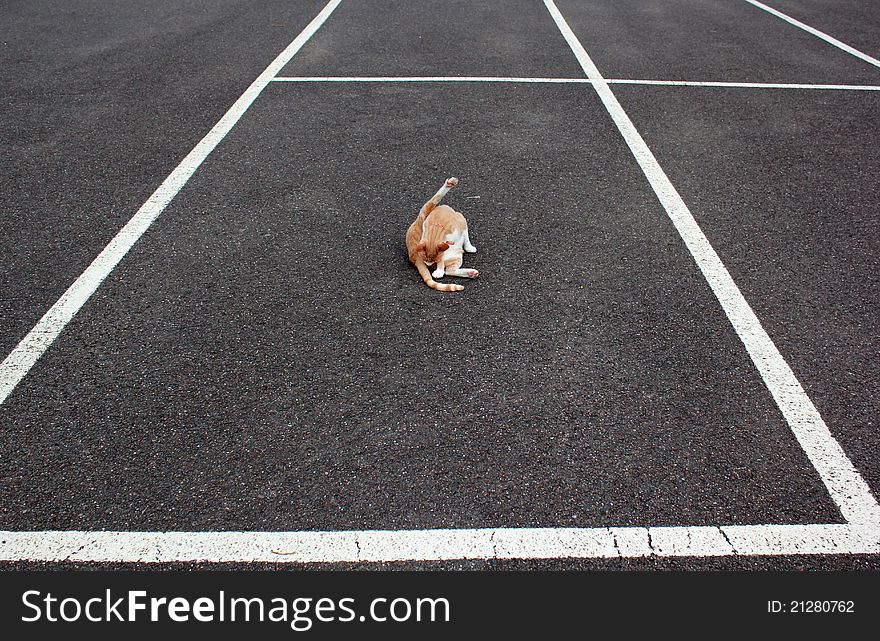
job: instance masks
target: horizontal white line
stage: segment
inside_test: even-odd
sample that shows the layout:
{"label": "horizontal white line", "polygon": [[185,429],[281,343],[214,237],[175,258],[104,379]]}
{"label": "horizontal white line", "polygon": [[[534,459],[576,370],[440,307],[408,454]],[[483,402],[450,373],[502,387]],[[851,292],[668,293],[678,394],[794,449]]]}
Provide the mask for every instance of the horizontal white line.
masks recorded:
{"label": "horizontal white line", "polygon": [[589,84],[591,80],[584,78],[545,78],[511,77],[456,76],[382,76],[376,77],[348,76],[310,76],[292,77],[276,76],[272,82],[312,82],[371,83],[394,82],[410,83],[425,82],[466,82],[477,83],[481,82],[494,83],[583,83]]}
{"label": "horizontal white line", "polygon": [[880,528],[876,526],[857,526],[842,524],[814,525],[766,525],[669,527],[448,529],[397,531],[271,532],[116,532],[56,531],[0,532],[0,561],[159,563],[176,562],[233,562],[326,563],[460,560],[473,559],[587,559],[591,558],[680,557],[834,554],[880,554]]}
{"label": "horizontal white line", "polygon": [[[462,76],[404,76],[400,77],[388,76],[367,77],[357,76],[302,76],[298,77],[274,77],[271,82],[304,83],[484,83],[574,84],[592,84],[594,80],[587,78],[498,77]],[[880,91],[880,85],[807,84],[801,83],[766,83],[706,81],[651,80],[643,79],[607,79],[607,84],[620,84],[683,87],[782,89],[825,90]]]}
{"label": "horizontal white line", "polygon": [[807,32],[848,53],[876,67],[880,67],[880,61],[818,30],[760,2],[753,0],[745,0],[754,6],[763,10]]}
{"label": "horizontal white line", "polygon": [[670,86],[703,87],[734,88],[783,89],[828,90],[875,91],[880,91],[880,86],[868,85],[811,84],[795,83],[761,83],[714,81],[680,81],[658,80],[618,79],[607,79],[607,84],[624,84]]}

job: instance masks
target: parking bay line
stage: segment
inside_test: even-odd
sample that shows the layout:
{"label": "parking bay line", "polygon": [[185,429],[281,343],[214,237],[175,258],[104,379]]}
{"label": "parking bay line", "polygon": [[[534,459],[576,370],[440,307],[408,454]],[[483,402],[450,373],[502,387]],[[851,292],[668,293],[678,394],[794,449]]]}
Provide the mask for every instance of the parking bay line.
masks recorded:
{"label": "parking bay line", "polygon": [[880,508],[869,487],[834,437],[791,369],[765,330],[688,208],[578,39],[552,0],[544,0],[545,5],[613,120],[666,212],[711,288],[799,443],[825,485],[831,497],[847,522],[880,524]]}
{"label": "parking bay line", "polygon": [[132,247],[158,217],[207,157],[224,138],[271,80],[291,59],[322,25],[342,0],[330,0],[321,11],[269,65],[245,91],[215,125],[177,166],[92,262],[0,364],[0,406],[4,403],[13,390]]}
{"label": "parking bay line", "polygon": [[880,67],[880,60],[872,57],[816,29],[756,0],[744,0],[752,5],[769,13],[817,37],[842,50],[876,67]]}
{"label": "parking bay line", "polygon": [[586,78],[550,78],[471,76],[390,76],[306,76],[292,77],[278,76],[273,78],[273,82],[289,82],[293,83],[304,82],[374,83],[397,82],[408,83],[431,82],[498,83],[531,83],[590,84],[590,80]]}
{"label": "parking bay line", "polygon": [[[567,84],[593,84],[593,80],[589,78],[521,77],[463,76],[281,76],[275,76],[271,82],[286,83],[458,83]],[[869,91],[880,91],[880,85],[856,85],[789,83],[761,83],[714,81],[652,80],[654,79],[605,79],[606,84],[618,84],[684,87],[737,88],[774,89]]]}
{"label": "parking bay line", "polygon": [[760,83],[717,81],[650,80],[630,79],[606,79],[607,84],[645,85],[651,86],[690,87],[725,88],[768,89],[787,89],[832,91],[836,90],[847,91],[880,91],[880,86],[872,85],[809,84],[801,83]]}
{"label": "parking bay line", "polygon": [[802,525],[669,526],[659,527],[447,529],[378,531],[222,532],[29,531],[21,532],[0,532],[0,561],[139,563],[202,562],[223,563],[335,563],[507,559],[580,559],[605,558],[827,555],[880,554],[880,525],[812,524]]}

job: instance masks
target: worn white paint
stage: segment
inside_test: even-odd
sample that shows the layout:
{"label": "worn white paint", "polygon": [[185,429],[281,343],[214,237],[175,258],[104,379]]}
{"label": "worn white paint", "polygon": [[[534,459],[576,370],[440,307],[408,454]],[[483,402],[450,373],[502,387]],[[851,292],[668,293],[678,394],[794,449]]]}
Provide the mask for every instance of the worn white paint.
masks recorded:
{"label": "worn white paint", "polygon": [[0,561],[139,563],[204,562],[342,563],[482,559],[507,559],[679,557],[701,557],[750,555],[880,554],[880,526],[830,525],[762,525],[679,527],[438,529],[428,530],[300,532],[106,532],[62,531],[0,532]]}

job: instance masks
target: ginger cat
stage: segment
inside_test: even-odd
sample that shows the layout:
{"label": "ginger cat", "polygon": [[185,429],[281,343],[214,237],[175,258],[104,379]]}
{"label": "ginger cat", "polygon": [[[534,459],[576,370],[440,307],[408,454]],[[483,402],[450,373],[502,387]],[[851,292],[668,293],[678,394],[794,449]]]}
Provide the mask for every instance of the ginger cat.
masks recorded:
{"label": "ginger cat", "polygon": [[[438,283],[433,279],[442,277],[446,274],[460,277],[475,278],[480,274],[476,269],[462,269],[463,252],[473,253],[477,250],[469,241],[467,222],[463,215],[447,205],[438,205],[447,192],[458,184],[458,179],[451,176],[428,202],[423,205],[417,217],[407,230],[406,241],[410,261],[415,265],[426,284],[433,289],[440,291],[462,291],[464,286],[448,283]],[[431,265],[436,265],[432,274],[427,267]]]}

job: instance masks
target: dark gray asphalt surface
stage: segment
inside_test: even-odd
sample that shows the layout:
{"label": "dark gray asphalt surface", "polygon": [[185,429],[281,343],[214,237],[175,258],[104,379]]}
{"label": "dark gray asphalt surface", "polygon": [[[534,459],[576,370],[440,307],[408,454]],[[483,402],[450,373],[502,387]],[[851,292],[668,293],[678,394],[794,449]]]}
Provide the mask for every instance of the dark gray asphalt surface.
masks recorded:
{"label": "dark gray asphalt surface", "polygon": [[772,7],[814,28],[824,32],[875,58],[880,58],[880,40],[877,36],[877,8],[873,3],[860,0],[774,0]]}
{"label": "dark gray asphalt surface", "polygon": [[[839,515],[591,87],[564,85],[312,85],[275,83],[264,93],[0,409],[0,529],[264,530],[532,526],[679,525],[837,522]],[[322,3],[225,2],[112,5],[75,1],[58,13],[46,3],[12,3],[2,33],[3,136],[0,344],[7,353],[234,100],[317,12]],[[615,86],[615,92],[852,460],[875,491],[880,485],[878,462],[877,119],[880,95],[860,93]],[[743,2],[579,2],[559,0],[560,9],[606,77],[667,79],[880,84],[880,71]],[[380,4],[345,1],[282,75],[415,75],[582,76],[576,61],[540,2]],[[467,214],[479,253],[468,259],[483,275],[458,296],[428,291],[404,257],[402,235],[418,208],[448,174],[462,179],[447,201]],[[806,558],[422,564],[418,567],[587,568],[880,568],[875,557]],[[778,7],[875,56],[865,24],[880,26],[880,8],[827,11],[819,1]]]}
{"label": "dark gray asphalt surface", "polygon": [[440,4],[426,0],[375,3],[364,0],[341,3],[333,16],[279,75],[283,76],[316,75],[349,76],[467,76],[582,77],[582,71],[542,3],[517,0],[510,2],[486,3],[469,0],[447,0]]}
{"label": "dark gray asphalt surface", "polygon": [[[277,84],[271,87],[65,336],[7,410],[36,428],[8,443],[28,465],[14,494],[3,501],[7,515],[38,511],[47,496],[64,497],[40,522],[63,530],[83,521],[97,529],[330,529],[632,524],[678,524],[834,520],[835,512],[815,478],[798,479],[807,463],[730,328],[595,96],[578,87],[395,86],[374,88]],[[471,262],[486,274],[459,296],[433,296],[402,257],[400,237],[426,188],[417,177],[440,174],[454,165],[463,183],[447,199],[468,212],[479,252]],[[105,479],[109,461],[126,466],[124,478]],[[184,515],[163,508],[175,500],[187,500]],[[78,447],[55,452],[50,444],[70,439]],[[71,368],[78,371],[76,388],[62,384]],[[73,482],[58,471],[71,465],[80,471]],[[389,124],[384,113],[406,115]]]}
{"label": "dark gray asphalt surface", "polygon": [[[871,487],[880,488],[880,422],[880,254],[878,244],[877,186],[880,182],[880,149],[875,142],[880,114],[880,94],[827,93],[771,90],[746,95],[733,90],[701,90],[699,102],[673,91],[648,92],[629,87],[617,91],[619,98],[694,214],[767,330],[806,389],[835,436]],[[690,146],[697,139],[703,142],[700,148]]]}
{"label": "dark gray asphalt surface", "polygon": [[0,226],[0,350],[4,355],[12,349],[236,99],[325,4],[319,1],[173,0],[133,2],[17,0],[4,3],[0,32],[0,146],[3,150],[0,183],[2,222]]}
{"label": "dark gray asphalt surface", "polygon": [[[556,4],[605,78],[707,81],[831,84],[877,84],[878,69],[844,52],[768,13],[741,0],[666,0],[635,2],[581,2],[577,0],[560,0]],[[876,56],[878,45],[876,40],[877,10],[862,3],[862,8],[853,8],[849,15],[860,14],[865,22],[874,25],[874,44],[865,53]],[[834,24],[828,24],[829,35],[835,36]],[[846,43],[847,32],[838,37]]]}

